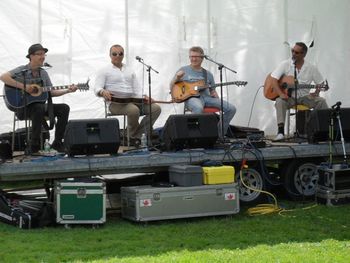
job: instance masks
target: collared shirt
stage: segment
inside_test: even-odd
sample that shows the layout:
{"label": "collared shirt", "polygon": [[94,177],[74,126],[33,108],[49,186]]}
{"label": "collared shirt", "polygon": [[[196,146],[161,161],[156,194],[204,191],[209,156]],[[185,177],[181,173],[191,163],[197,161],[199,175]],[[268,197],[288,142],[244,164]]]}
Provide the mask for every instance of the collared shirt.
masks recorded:
{"label": "collared shirt", "polygon": [[136,75],[129,67],[123,64],[121,69],[111,64],[100,70],[97,74],[95,81],[95,85],[94,89],[97,96],[101,90],[104,89],[108,90],[112,95],[118,98],[142,98],[142,91],[140,86],[137,80]]}
{"label": "collared shirt", "polygon": [[[19,82],[23,83],[25,78],[26,85],[27,84],[39,84],[40,86],[51,87],[52,87],[52,84],[50,78],[48,74],[44,69],[40,68],[39,69],[39,74],[38,76],[34,76],[32,71],[29,66],[29,64],[25,65],[23,65],[15,68],[9,71],[11,75],[12,78]],[[23,78],[23,74],[24,72],[24,76]]]}
{"label": "collared shirt", "polygon": [[[199,71],[194,70],[190,65],[189,65],[181,67],[178,71],[180,71],[181,70],[185,72],[185,74],[182,79],[182,81],[193,82],[199,81],[202,80],[204,81],[205,79],[205,75],[203,69],[202,69]],[[215,83],[214,78],[212,73],[208,71],[206,71],[207,73],[207,85],[215,85]],[[199,92],[202,94],[205,94],[209,96],[209,90],[214,90],[216,88],[211,88],[208,90],[209,89],[205,89]]]}
{"label": "collared shirt", "polygon": [[[297,75],[298,83],[301,84],[308,84],[308,85],[313,83],[317,84],[321,84],[324,80],[323,76],[321,74],[317,68],[317,67],[305,60],[304,59],[304,63],[301,68],[299,72],[297,69]],[[291,58],[280,63],[276,69],[271,73],[271,76],[277,79],[279,79],[283,76],[293,76],[294,78],[294,64]],[[297,94],[298,97],[307,96],[310,92],[310,90],[306,89],[298,89]]]}

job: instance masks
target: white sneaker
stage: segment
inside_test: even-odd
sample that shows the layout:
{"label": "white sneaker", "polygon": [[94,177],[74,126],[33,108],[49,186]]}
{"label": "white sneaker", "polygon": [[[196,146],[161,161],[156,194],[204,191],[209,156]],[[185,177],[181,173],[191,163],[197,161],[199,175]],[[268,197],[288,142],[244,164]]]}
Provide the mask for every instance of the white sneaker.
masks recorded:
{"label": "white sneaker", "polygon": [[284,139],[284,135],[281,133],[279,133],[274,139],[274,141],[279,141]]}

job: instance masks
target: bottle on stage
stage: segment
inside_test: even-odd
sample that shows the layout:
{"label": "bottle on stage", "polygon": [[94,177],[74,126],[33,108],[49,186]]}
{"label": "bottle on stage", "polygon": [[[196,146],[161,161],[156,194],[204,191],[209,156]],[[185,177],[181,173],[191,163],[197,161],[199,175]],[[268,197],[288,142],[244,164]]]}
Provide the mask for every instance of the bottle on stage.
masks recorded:
{"label": "bottle on stage", "polygon": [[141,146],[142,148],[146,148],[147,146],[147,138],[145,133],[143,133],[141,137]]}

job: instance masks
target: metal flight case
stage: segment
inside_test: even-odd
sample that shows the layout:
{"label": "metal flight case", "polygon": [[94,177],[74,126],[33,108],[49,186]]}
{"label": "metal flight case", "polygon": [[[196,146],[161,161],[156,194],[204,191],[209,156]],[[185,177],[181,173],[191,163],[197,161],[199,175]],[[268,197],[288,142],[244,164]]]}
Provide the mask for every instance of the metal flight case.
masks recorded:
{"label": "metal flight case", "polygon": [[[316,190],[316,198],[318,202],[328,205],[336,205],[340,204],[349,203],[350,199],[350,167],[348,163],[346,152],[341,120],[341,112],[340,108],[341,102],[339,101],[331,107],[330,117],[329,122],[329,139],[330,149],[329,163],[324,163],[319,166],[318,171],[318,184]],[[343,155],[343,162],[335,164],[333,162],[333,158],[332,143],[334,140],[335,124],[333,123],[337,120],[342,145]]]}
{"label": "metal flight case", "polygon": [[90,179],[84,180],[78,179],[80,180],[73,180],[55,181],[55,190],[56,222],[60,224],[103,224],[106,220],[106,191],[105,182]]}
{"label": "metal flight case", "polygon": [[237,184],[223,184],[219,185],[207,185],[187,187],[153,187],[148,185],[144,186],[121,187],[122,211],[122,217],[134,221],[147,221],[185,218],[209,216],[238,214],[239,210],[239,193]]}
{"label": "metal flight case", "polygon": [[318,175],[319,175],[317,188],[316,191],[316,197],[318,202],[324,204],[331,206],[336,205],[345,204],[350,202],[350,169],[347,165],[343,164],[335,164],[330,167],[324,166],[320,166],[318,169]]}
{"label": "metal flight case", "polygon": [[324,204],[328,206],[334,206],[344,204],[348,204],[350,201],[350,190],[346,191],[333,191],[321,189],[317,189],[316,194],[316,198],[318,203]]}
{"label": "metal flight case", "polygon": [[339,164],[335,164],[337,165],[332,165],[332,168],[321,166],[318,169],[318,176],[319,174],[318,182],[318,186],[320,189],[334,191],[339,191],[344,190],[348,192],[350,192],[350,168],[347,167],[347,165]]}

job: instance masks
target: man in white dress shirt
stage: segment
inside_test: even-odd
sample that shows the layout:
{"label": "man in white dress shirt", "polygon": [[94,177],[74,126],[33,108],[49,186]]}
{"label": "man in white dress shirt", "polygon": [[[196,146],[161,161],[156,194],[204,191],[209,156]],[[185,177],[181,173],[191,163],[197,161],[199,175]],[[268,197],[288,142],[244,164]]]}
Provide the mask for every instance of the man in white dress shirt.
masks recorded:
{"label": "man in white dress shirt", "polygon": [[294,77],[294,73],[296,73],[298,84],[316,84],[316,90],[314,91],[307,89],[297,89],[297,104],[308,106],[309,108],[320,109],[326,109],[328,106],[324,98],[318,96],[320,91],[317,87],[318,87],[326,81],[322,76],[317,67],[313,65],[304,59],[308,50],[307,46],[302,42],[297,42],[291,50],[292,54],[291,58],[282,62],[271,74],[272,80],[272,88],[278,92],[279,97],[276,98],[275,106],[277,117],[278,133],[274,141],[276,141],[284,139],[284,128],[286,113],[287,109],[291,108],[296,104],[294,90],[289,97],[279,86],[278,81],[281,77],[286,76]]}
{"label": "man in white dress shirt", "polygon": [[[122,62],[124,57],[124,48],[120,45],[118,44],[111,46],[109,54],[111,60],[111,64],[105,67],[98,72],[95,82],[95,94],[105,99],[109,105],[109,109],[112,114],[127,114],[128,129],[130,137],[130,143],[133,145],[139,145],[142,133],[148,134],[149,130],[149,125],[150,119],[149,104],[151,102],[148,96],[142,94],[142,90],[136,78],[136,75],[132,69]],[[152,103],[151,106],[151,114],[152,126],[160,115],[161,109],[159,105]],[[139,124],[139,117],[143,115],[147,115],[142,120]]]}

